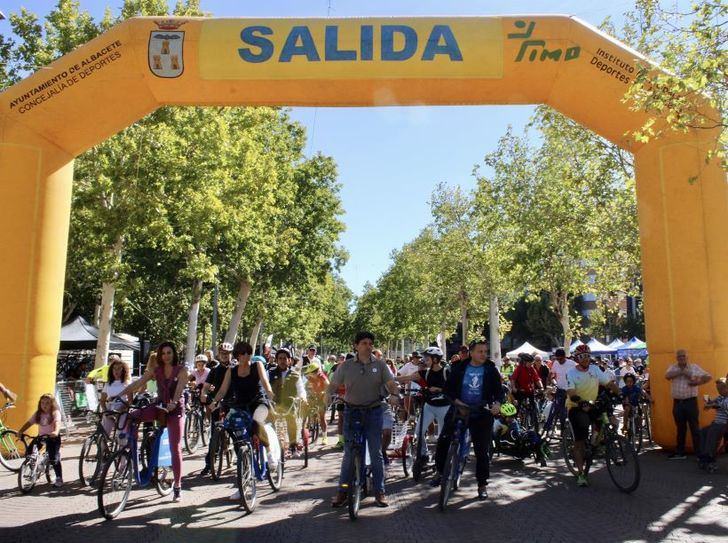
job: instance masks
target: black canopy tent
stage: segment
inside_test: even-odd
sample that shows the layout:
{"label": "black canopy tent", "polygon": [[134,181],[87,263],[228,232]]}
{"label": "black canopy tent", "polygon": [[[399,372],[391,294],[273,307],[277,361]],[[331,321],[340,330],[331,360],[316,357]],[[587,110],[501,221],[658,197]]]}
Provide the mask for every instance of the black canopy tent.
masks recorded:
{"label": "black canopy tent", "polygon": [[[83,317],[79,316],[62,327],[61,332],[60,350],[92,350],[96,348],[99,331],[99,329],[86,321]],[[140,345],[138,341],[130,341],[112,333],[109,347],[110,351],[125,350],[140,351]]]}

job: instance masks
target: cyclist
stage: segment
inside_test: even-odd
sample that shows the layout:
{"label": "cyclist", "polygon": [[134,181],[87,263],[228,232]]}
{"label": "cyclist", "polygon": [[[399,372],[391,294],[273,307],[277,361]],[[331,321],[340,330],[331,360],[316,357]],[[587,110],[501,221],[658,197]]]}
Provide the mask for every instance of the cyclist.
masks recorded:
{"label": "cyclist", "polygon": [[518,364],[510,377],[513,389],[513,395],[520,410],[526,405],[526,400],[530,399],[533,405],[535,405],[535,392],[543,389],[540,377],[534,366],[534,357],[527,353],[518,353]]}
{"label": "cyclist", "polygon": [[315,407],[318,408],[319,421],[322,438],[322,445],[328,445],[327,433],[326,412],[326,390],[329,384],[329,380],[318,363],[314,361],[304,368],[304,374],[306,378],[306,387],[309,407],[313,413]]}
{"label": "cyclist", "polygon": [[[293,454],[298,454],[299,445],[298,441],[299,431],[296,414],[290,412],[294,397],[306,400],[306,395],[303,380],[299,371],[292,364],[291,352],[286,348],[281,348],[276,351],[276,367],[268,372],[268,379],[275,396],[278,400],[279,411],[286,411],[290,413],[286,418],[289,448]],[[320,363],[317,358],[305,366],[307,367],[314,361],[320,369]]]}
{"label": "cyclist", "polygon": [[[336,399],[340,401],[335,404],[335,406],[337,413],[337,442],[335,446],[338,449],[344,449],[343,420],[343,412],[344,406],[342,402],[344,396],[345,388],[342,384],[331,397],[331,400]],[[347,355],[344,353],[340,353],[337,357],[336,363],[330,370],[328,374],[329,380],[332,380],[334,373],[347,359]]]}
{"label": "cyclist", "polygon": [[[183,434],[185,417],[183,392],[189,377],[185,365],[179,363],[179,357],[173,342],[162,342],[157,349],[157,360],[158,364],[154,372],[147,369],[141,378],[127,386],[119,395],[124,396],[139,390],[149,381],[154,379],[157,385],[159,402],[166,410],[165,422],[168,430],[170,447],[172,455],[172,467],[174,475],[173,501],[181,501],[182,455],[181,441]],[[140,419],[145,422],[151,422],[159,417],[158,405],[151,405],[140,410]]]}
{"label": "cyclist", "polygon": [[337,493],[332,502],[332,507],[339,507],[345,504],[347,500],[346,487],[349,483],[354,461],[351,454],[352,440],[352,427],[349,423],[354,410],[361,411],[364,422],[367,446],[369,451],[375,494],[375,504],[380,507],[387,507],[384,484],[384,470],[381,446],[383,408],[381,397],[382,386],[399,401],[399,388],[387,366],[383,360],[374,358],[372,354],[374,337],[370,332],[362,331],[357,334],[354,341],[356,356],[345,361],[334,373],[327,391],[332,394],[341,386],[345,387],[344,399],[346,403],[344,418],[345,445]]}
{"label": "cyclist", "polygon": [[522,459],[533,455],[542,467],[546,467],[546,457],[542,438],[535,431],[526,429],[519,423],[516,417],[517,411],[516,407],[510,403],[503,403],[501,407],[500,415],[495,419],[493,427],[493,437],[498,443],[500,450],[506,454]]}
{"label": "cyclist", "polygon": [[302,363],[304,367],[313,362],[317,362],[321,367],[322,363],[317,354],[317,346],[314,344],[310,344],[307,349],[306,355],[303,356]]}
{"label": "cyclist", "polygon": [[566,358],[565,349],[561,348],[557,348],[554,354],[555,360],[551,367],[549,379],[555,383],[556,387],[556,391],[552,406],[544,428],[550,429],[557,414],[560,418],[563,425],[566,417],[565,407],[567,384],[566,376],[568,371],[574,368],[577,364],[572,360]]}
{"label": "cyclist", "polygon": [[[212,405],[216,409],[218,404],[225,397],[229,390],[233,390],[234,409],[244,410],[250,413],[255,424],[255,430],[262,444],[270,448],[270,456],[268,460],[271,470],[275,472],[280,456],[280,451],[277,447],[278,441],[273,430],[265,425],[270,408],[270,401],[275,395],[268,380],[268,374],[262,362],[253,362],[251,358],[253,351],[252,346],[246,342],[237,342],[232,353],[238,364],[227,369],[222,383],[216,393]],[[240,500],[239,489],[229,499],[234,500]],[[233,414],[232,409],[228,416]]]}
{"label": "cyclist", "polygon": [[[425,369],[422,357],[419,351],[413,351],[409,361],[401,368],[399,370],[397,375],[404,377],[413,376],[417,377],[418,372]],[[411,412],[412,402],[412,395],[420,389],[420,385],[414,381],[410,381],[406,386],[406,394],[404,407],[409,417]]]}
{"label": "cyclist", "polygon": [[[128,368],[118,355],[111,355],[108,376],[108,380],[103,387],[99,401],[102,412],[106,410],[106,405],[109,400],[115,400],[126,387],[129,382]],[[116,422],[113,418],[104,415],[102,421],[103,427],[107,434],[111,434]],[[124,414],[118,423],[118,427],[125,427],[126,416]],[[115,401],[114,410],[121,410],[124,404],[118,405]],[[128,396],[124,398],[128,403],[132,400]]]}
{"label": "cyclist", "polygon": [[[200,396],[200,400],[203,405],[208,404],[208,398],[210,393],[216,393],[221,386],[231,362],[231,354],[234,346],[227,342],[222,342],[218,348],[218,353],[219,361],[210,371],[202,388]],[[210,471],[211,453],[212,441],[208,446],[208,452],[205,458],[205,466],[200,473],[201,476],[206,476]],[[210,419],[213,423],[219,420],[221,414],[218,408],[212,409],[208,407]],[[229,389],[224,398],[226,400],[231,400],[233,395],[233,390]]]}
{"label": "cyclist", "polygon": [[190,375],[190,382],[194,381],[194,386],[199,389],[203,387],[211,371],[210,369],[206,367],[208,360],[207,356],[204,354],[200,354],[195,357],[195,368]]}
{"label": "cyclist", "polygon": [[488,341],[481,339],[470,344],[469,356],[452,369],[445,384],[445,394],[453,404],[446,415],[443,429],[438,440],[435,458],[437,472],[431,483],[432,486],[439,486],[455,424],[455,411],[470,411],[468,426],[476,458],[476,477],[478,485],[478,498],[482,500],[487,499],[487,482],[489,475],[489,457],[488,453],[491,441],[493,422],[493,416],[499,414],[504,397],[500,374],[492,361],[488,359]]}
{"label": "cyclist", "polygon": [[[442,365],[443,353],[439,347],[430,347],[424,351],[425,370],[421,370],[416,376],[398,377],[397,382],[405,382],[416,379],[422,390],[424,401],[422,417],[423,426],[422,433],[423,438],[420,443],[420,451],[425,454],[427,449],[425,435],[433,421],[437,421],[438,438],[443,429],[446,415],[450,407],[450,403],[444,393],[445,383],[448,377],[449,370]],[[416,437],[420,435],[419,418],[415,430]]]}
{"label": "cyclist", "polygon": [[625,385],[621,388],[621,392],[623,400],[623,426],[622,430],[625,434],[628,429],[628,421],[633,409],[636,408],[639,403],[643,398],[651,402],[650,395],[646,393],[638,382],[636,375],[629,373],[623,377]]}
{"label": "cyclist", "polygon": [[514,371],[514,366],[512,362],[508,356],[504,356],[502,359],[502,363],[500,368],[500,372],[503,378],[504,382],[508,382],[510,379]]}
{"label": "cyclist", "polygon": [[[60,409],[54,397],[50,394],[42,394],[38,402],[37,410],[19,430],[18,434],[24,434],[27,429],[34,425],[38,424],[38,437],[34,439],[34,443],[40,438],[46,437],[46,449],[56,477],[53,486],[57,488],[63,486],[61,459],[60,451],[61,445],[60,427],[61,425],[61,416]],[[33,444],[28,449],[33,450]]]}
{"label": "cyclist", "polygon": [[618,396],[619,391],[615,382],[608,373],[602,371],[595,365],[591,365],[590,358],[590,348],[583,344],[576,347],[574,354],[577,366],[567,372],[567,399],[568,417],[573,429],[574,443],[574,460],[577,470],[577,486],[588,486],[588,480],[583,471],[584,464],[585,442],[589,435],[590,427],[598,424],[601,412],[596,406],[589,403],[597,400],[600,385],[605,387]]}

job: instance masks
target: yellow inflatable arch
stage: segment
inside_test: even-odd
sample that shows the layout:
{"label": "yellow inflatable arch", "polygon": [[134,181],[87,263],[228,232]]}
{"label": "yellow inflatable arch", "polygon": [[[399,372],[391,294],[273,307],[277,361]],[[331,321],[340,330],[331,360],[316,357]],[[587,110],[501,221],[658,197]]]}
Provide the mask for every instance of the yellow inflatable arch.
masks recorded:
{"label": "yellow inflatable arch", "polygon": [[669,389],[663,375],[677,348],[687,348],[692,358],[715,376],[725,374],[728,357],[728,194],[725,173],[717,163],[705,164],[706,151],[714,145],[718,134],[704,129],[640,144],[625,136],[644,122],[645,116],[629,111],[621,100],[644,57],[579,20],[566,16],[518,16],[510,17],[290,19],[135,18],[122,23],[0,94],[0,240],[5,263],[0,269],[0,379],[19,393],[20,405],[12,423],[30,415],[40,393],[53,389],[59,336],[74,157],[163,105],[220,105],[357,106],[475,104],[548,104],[635,155],[647,330],[656,407],[655,433],[659,444],[673,444]]}

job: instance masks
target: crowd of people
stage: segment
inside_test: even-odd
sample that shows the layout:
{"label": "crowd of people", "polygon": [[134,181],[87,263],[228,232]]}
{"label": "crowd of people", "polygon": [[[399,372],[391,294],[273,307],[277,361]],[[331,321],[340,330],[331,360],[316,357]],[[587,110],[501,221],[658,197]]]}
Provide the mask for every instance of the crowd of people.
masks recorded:
{"label": "crowd of people", "polygon": [[[520,353],[515,361],[506,357],[498,364],[489,358],[489,343],[482,339],[463,347],[448,361],[436,345],[408,356],[388,359],[376,348],[373,334],[361,331],[354,339],[352,352],[320,358],[314,344],[299,357],[290,348],[279,348],[268,356],[254,355],[252,346],[245,342],[220,344],[216,357],[211,350],[196,356],[193,369],[181,363],[175,344],[162,342],[149,359],[142,376],[131,382],[128,368],[116,355],[94,376],[104,383],[100,400],[103,409],[111,405],[118,409],[131,404],[136,393],[146,391],[156,397],[156,403],[137,411],[141,421],[157,421],[162,405],[172,454],[173,500],[182,500],[183,467],[182,446],[186,399],[193,390],[213,421],[240,409],[250,413],[260,442],[272,449],[271,463],[282,457],[275,449],[279,439],[265,422],[274,415],[287,417],[289,453],[295,455],[300,448],[298,418],[291,415],[294,402],[316,407],[323,436],[322,445],[328,445],[327,409],[334,403],[337,418],[335,446],[343,451],[338,487],[332,500],[334,508],[345,504],[352,465],[353,413],[364,423],[376,504],[386,508],[385,470],[394,414],[388,403],[410,413],[420,397],[422,414],[415,432],[430,433],[435,442],[433,486],[439,486],[457,413],[468,413],[467,423],[474,452],[478,499],[486,500],[490,466],[489,449],[496,440],[523,457],[532,453],[544,463],[543,437],[515,420],[517,406],[548,389],[553,403],[544,425],[547,429],[557,417],[567,418],[573,430],[577,486],[589,485],[584,468],[584,450],[591,428],[598,424],[600,412],[596,402],[600,389],[621,400],[624,410],[623,426],[640,401],[652,401],[649,392],[649,367],[643,360],[594,358],[586,345],[579,345],[569,358],[563,349],[556,349],[548,361],[536,354]],[[717,396],[704,398],[704,408],[717,411],[712,423],[700,429],[698,421],[698,388],[714,378],[689,359],[686,352],[680,349],[664,377],[670,382],[677,444],[669,459],[683,460],[688,427],[702,469],[714,472],[717,451],[728,427],[728,385],[725,378],[715,379]],[[62,486],[60,411],[53,394],[43,394],[38,400],[36,412],[18,429],[22,434],[37,425],[37,439],[43,439],[56,477],[54,486]],[[210,472],[211,454],[208,450],[200,477]],[[16,395],[0,383],[0,391],[10,403]],[[419,444],[423,456],[428,452],[424,438]]]}

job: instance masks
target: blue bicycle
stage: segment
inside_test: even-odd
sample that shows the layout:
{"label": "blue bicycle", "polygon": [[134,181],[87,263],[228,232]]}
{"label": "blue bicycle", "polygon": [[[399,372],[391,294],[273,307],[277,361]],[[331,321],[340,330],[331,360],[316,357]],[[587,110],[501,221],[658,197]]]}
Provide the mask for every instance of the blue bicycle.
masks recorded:
{"label": "blue bicycle", "polygon": [[266,479],[274,492],[280,490],[282,483],[284,465],[282,451],[275,468],[271,470],[271,463],[269,459],[268,449],[252,431],[254,422],[250,413],[246,410],[231,408],[222,425],[232,441],[237,461],[236,478],[241,504],[247,513],[252,513],[257,505],[257,482]]}
{"label": "blue bicycle", "polygon": [[353,467],[348,484],[344,485],[348,495],[348,512],[351,520],[357,520],[361,501],[367,494],[367,484],[369,472],[367,462],[366,427],[363,419],[367,409],[347,406],[345,423],[351,426],[351,442],[350,449]]}
{"label": "blue bicycle", "polygon": [[451,441],[447,454],[440,486],[440,492],[438,504],[440,510],[444,511],[450,498],[452,493],[459,487],[461,479],[468,457],[470,446],[470,434],[468,429],[469,411],[462,412],[461,409],[455,410],[455,423]]}
{"label": "blue bicycle", "polygon": [[[118,449],[102,467],[98,490],[98,509],[102,516],[108,520],[112,520],[124,510],[134,483],[143,488],[153,485],[161,496],[169,495],[172,490],[173,480],[168,440],[163,438],[167,435],[163,426],[153,430],[152,439],[147,439],[140,450],[137,445],[137,431],[141,421],[138,411],[129,410],[130,427],[127,435],[123,437]],[[146,460],[146,466],[139,467],[143,460]],[[159,410],[166,412],[160,405]],[[165,445],[165,449],[160,450]]]}

